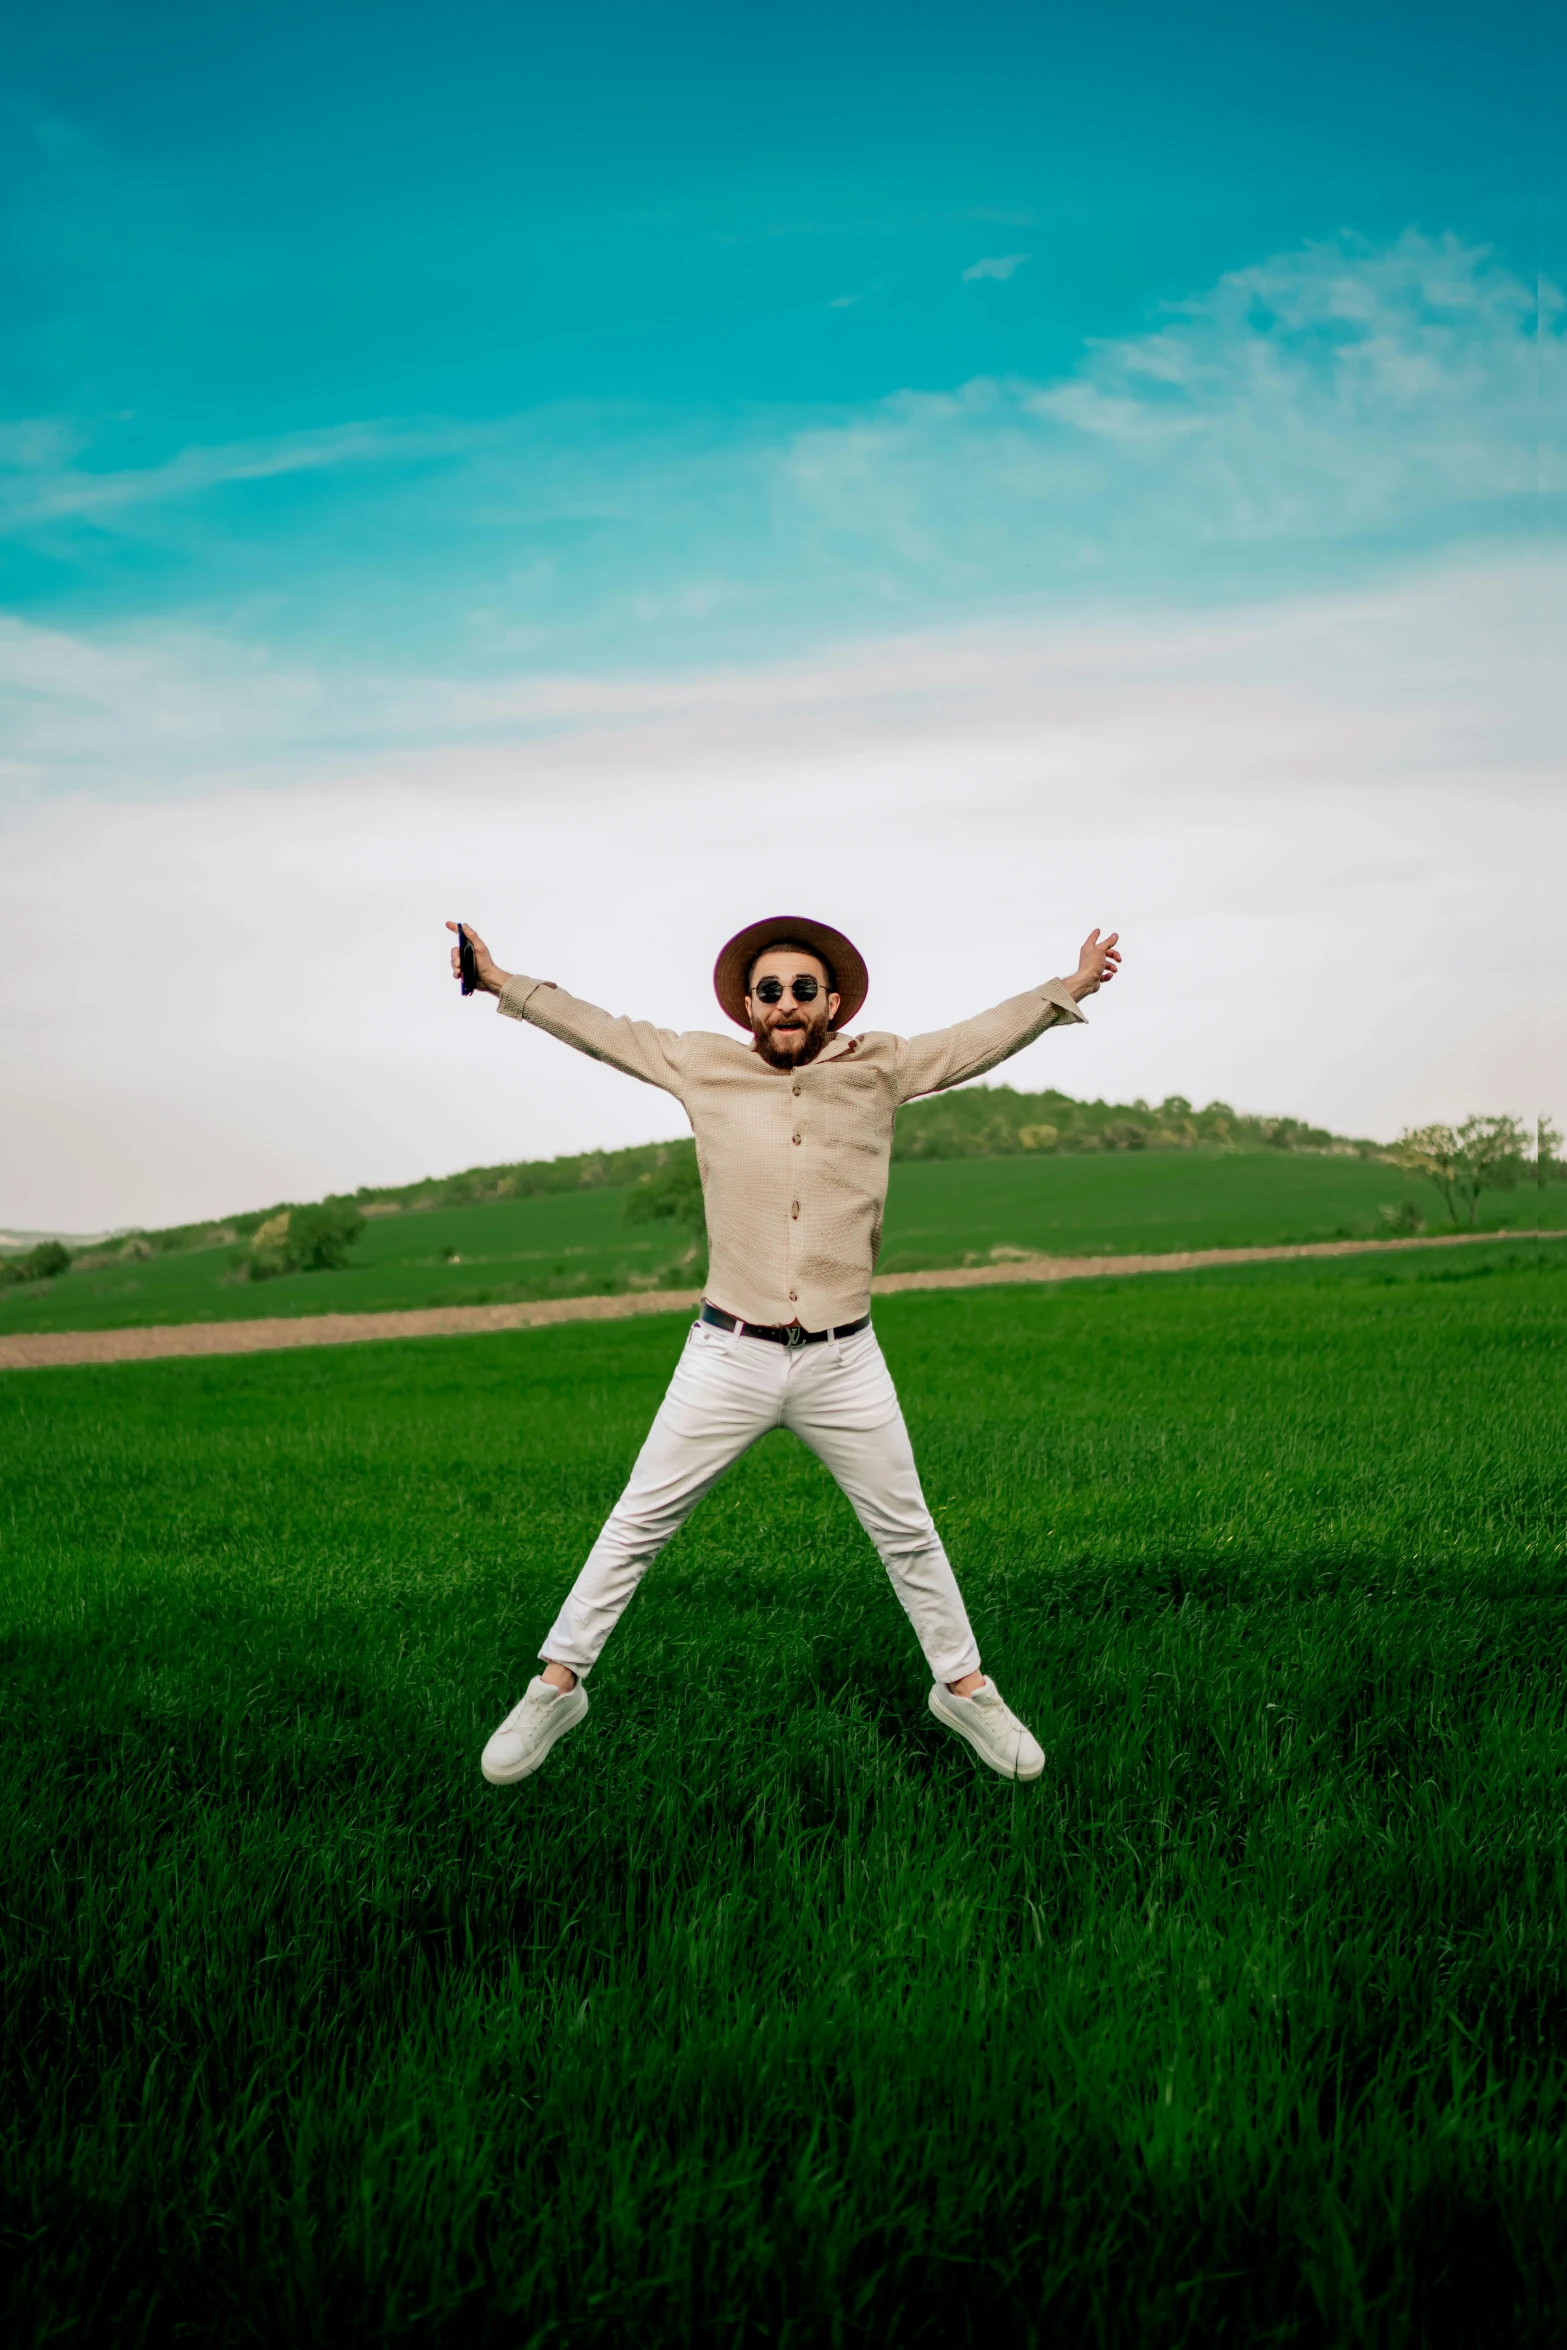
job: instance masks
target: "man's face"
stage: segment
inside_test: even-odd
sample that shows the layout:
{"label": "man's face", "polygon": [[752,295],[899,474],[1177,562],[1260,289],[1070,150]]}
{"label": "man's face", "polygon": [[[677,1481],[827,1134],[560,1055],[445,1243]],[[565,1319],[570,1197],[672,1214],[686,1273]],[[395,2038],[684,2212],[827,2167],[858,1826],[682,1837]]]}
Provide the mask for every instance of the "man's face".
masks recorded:
{"label": "man's face", "polygon": [[[805,951],[783,946],[765,951],[753,965],[746,1002],[759,1054],[775,1068],[799,1067],[815,1058],[823,1047],[839,1006],[840,996],[830,991],[827,969],[820,959]],[[795,993],[796,983],[807,983],[804,1000]],[[781,991],[776,1001],[767,1001],[777,987]]]}

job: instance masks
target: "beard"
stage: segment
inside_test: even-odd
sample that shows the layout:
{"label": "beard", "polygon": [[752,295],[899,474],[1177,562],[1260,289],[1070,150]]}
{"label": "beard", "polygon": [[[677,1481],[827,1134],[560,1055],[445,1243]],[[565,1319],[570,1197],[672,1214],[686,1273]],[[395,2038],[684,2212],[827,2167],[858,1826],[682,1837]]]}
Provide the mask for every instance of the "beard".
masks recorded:
{"label": "beard", "polygon": [[795,1051],[779,1051],[774,1040],[778,1030],[770,1030],[759,1021],[752,1020],[755,1047],[760,1058],[774,1069],[785,1071],[805,1066],[818,1056],[831,1035],[825,1004],[824,1000],[811,1016],[807,1016],[803,1007],[796,1005],[787,1021],[779,1024],[791,1037],[805,1031],[805,1042]]}

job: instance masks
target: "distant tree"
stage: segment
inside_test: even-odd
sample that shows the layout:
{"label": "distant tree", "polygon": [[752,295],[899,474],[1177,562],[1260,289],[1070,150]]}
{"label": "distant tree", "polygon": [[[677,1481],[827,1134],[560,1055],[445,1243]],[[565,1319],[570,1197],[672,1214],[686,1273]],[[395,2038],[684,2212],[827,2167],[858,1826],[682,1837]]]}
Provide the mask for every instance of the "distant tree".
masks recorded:
{"label": "distant tree", "polygon": [[1454,1223],[1458,1222],[1455,1198],[1457,1171],[1457,1140],[1453,1128],[1434,1123],[1418,1129],[1405,1129],[1391,1147],[1387,1155],[1393,1164],[1408,1172],[1424,1176],[1433,1182],[1439,1191]]}
{"label": "distant tree", "polygon": [[1549,1117],[1540,1116],[1536,1123],[1535,1171],[1537,1184],[1542,1187],[1546,1182],[1567,1180],[1567,1163],[1561,1156],[1563,1137]]}
{"label": "distant tree", "polygon": [[1456,1129],[1438,1123],[1403,1133],[1387,1153],[1393,1163],[1408,1171],[1426,1176],[1439,1189],[1455,1227],[1460,1223],[1460,1204],[1466,1209],[1469,1228],[1476,1225],[1479,1199],[1486,1190],[1512,1188],[1519,1182],[1528,1162],[1529,1135],[1519,1121],[1509,1116],[1471,1116]]}
{"label": "distant tree", "polygon": [[1458,1129],[1459,1159],[1459,1194],[1468,1206],[1470,1227],[1475,1223],[1479,1198],[1484,1191],[1514,1189],[1527,1172],[1531,1138],[1520,1121],[1508,1116],[1471,1117]]}

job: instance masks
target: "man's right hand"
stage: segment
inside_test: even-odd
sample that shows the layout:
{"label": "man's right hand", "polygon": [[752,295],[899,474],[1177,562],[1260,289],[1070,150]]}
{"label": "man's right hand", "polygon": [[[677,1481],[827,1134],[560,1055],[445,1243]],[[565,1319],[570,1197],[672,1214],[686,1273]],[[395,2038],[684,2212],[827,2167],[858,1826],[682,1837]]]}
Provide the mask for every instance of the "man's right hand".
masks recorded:
{"label": "man's right hand", "polygon": [[[487,948],[472,926],[448,920],[446,924],[448,930],[460,936],[465,933],[474,953],[478,986],[481,991],[499,995],[512,975],[502,970],[496,965]],[[455,943],[451,950],[451,966],[454,977],[461,977],[459,948]]]}

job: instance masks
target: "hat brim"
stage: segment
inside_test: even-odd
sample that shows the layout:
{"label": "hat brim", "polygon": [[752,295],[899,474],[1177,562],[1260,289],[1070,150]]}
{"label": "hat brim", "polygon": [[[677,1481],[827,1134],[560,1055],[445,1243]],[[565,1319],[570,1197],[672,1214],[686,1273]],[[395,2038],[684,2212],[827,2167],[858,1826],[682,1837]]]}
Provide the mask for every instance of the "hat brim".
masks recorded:
{"label": "hat brim", "polygon": [[713,981],[719,1004],[731,1021],[748,1030],[752,1027],[745,1008],[747,976],[757,954],[776,942],[798,943],[829,964],[840,1003],[833,1026],[842,1029],[858,1014],[868,994],[869,978],[865,962],[850,940],[830,925],[797,916],[782,916],[748,924],[722,948],[714,968]]}

